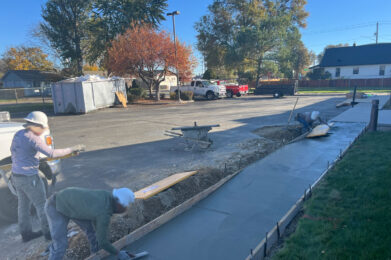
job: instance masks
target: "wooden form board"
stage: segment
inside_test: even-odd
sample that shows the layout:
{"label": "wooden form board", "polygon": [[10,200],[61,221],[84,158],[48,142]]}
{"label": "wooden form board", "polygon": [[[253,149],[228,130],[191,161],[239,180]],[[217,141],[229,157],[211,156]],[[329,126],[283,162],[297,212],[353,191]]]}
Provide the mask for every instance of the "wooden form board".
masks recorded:
{"label": "wooden form board", "polygon": [[10,171],[12,167],[12,164],[8,164],[4,165],[2,165],[1,164],[0,169],[6,172]]}
{"label": "wooden form board", "polygon": [[[201,200],[207,197],[239,173],[241,171],[238,171],[230,175],[229,175],[215,184],[204,190],[188,200],[172,209],[148,223],[141,227],[135,230],[129,234],[123,237],[114,243],[113,246],[119,250],[123,249],[124,247],[128,246],[142,237],[163,225],[177,216],[181,214],[190,208]],[[85,259],[87,260],[101,260],[110,255],[106,251],[101,250],[94,254]]]}
{"label": "wooden form board", "polygon": [[135,193],[135,198],[138,199],[143,199],[143,200],[147,199],[176,184],[180,182],[197,173],[196,171],[190,171],[192,172],[187,172],[179,173],[172,175],[155,183],[136,192]]}
{"label": "wooden form board", "polygon": [[125,108],[127,107],[127,100],[125,96],[122,92],[118,92],[117,90],[116,94],[118,99]]}

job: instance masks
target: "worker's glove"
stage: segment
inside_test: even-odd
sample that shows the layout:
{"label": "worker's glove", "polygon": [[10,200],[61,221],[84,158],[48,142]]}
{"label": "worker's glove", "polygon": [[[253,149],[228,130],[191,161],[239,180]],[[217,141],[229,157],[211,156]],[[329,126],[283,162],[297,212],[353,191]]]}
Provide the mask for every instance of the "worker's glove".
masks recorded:
{"label": "worker's glove", "polygon": [[78,145],[71,147],[72,152],[74,152],[78,153],[84,151],[85,151],[86,146],[84,145],[78,144],[80,145]]}
{"label": "worker's glove", "polygon": [[119,260],[131,260],[131,258],[129,254],[125,251],[120,251],[117,256]]}

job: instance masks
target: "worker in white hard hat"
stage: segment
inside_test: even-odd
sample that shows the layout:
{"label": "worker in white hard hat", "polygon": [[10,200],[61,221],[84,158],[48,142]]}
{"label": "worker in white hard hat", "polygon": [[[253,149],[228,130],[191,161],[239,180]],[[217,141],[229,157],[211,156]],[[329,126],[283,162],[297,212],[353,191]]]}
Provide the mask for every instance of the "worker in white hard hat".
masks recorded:
{"label": "worker in white hard hat", "polygon": [[323,123],[323,121],[320,117],[320,112],[318,111],[313,111],[311,112],[297,113],[295,117],[295,120],[299,122],[303,125],[303,130],[306,131],[310,131],[316,123]]}
{"label": "worker in white hard hat", "polygon": [[[84,147],[80,145],[64,149],[53,149],[44,142],[40,137],[48,127],[48,119],[44,112],[35,111],[30,113],[25,119],[24,129],[17,132],[14,137],[11,146],[12,170],[12,182],[16,190],[18,199],[18,220],[19,228],[23,241],[25,242],[38,237],[43,234],[49,241],[51,238],[46,216],[44,212],[44,206],[46,199],[46,194],[44,185],[38,174],[39,168],[39,159],[41,153],[51,158],[61,157],[72,153],[81,151]],[[34,206],[40,221],[41,231],[33,232],[30,213],[30,203]]]}
{"label": "worker in white hard hat", "polygon": [[68,232],[67,227],[70,220],[76,223],[86,234],[90,244],[90,251],[94,253],[101,249],[103,249],[111,254],[121,260],[127,260],[131,259],[132,254],[125,251],[118,250],[109,242],[108,237],[111,214],[120,214],[125,213],[130,205],[135,199],[134,193],[130,189],[126,188],[113,189],[112,191],[98,190],[71,187],[60,191],[50,197],[47,201],[45,207],[45,211],[48,218],[50,230],[52,235],[52,242],[49,248],[50,252],[49,256],[49,260],[60,260],[64,257],[68,244],[67,234]]}

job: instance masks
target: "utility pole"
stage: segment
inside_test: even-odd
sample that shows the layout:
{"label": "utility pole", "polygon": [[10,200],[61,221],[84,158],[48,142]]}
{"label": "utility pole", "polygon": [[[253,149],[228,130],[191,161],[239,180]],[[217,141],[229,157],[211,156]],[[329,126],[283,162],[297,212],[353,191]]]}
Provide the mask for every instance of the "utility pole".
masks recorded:
{"label": "utility pole", "polygon": [[180,94],[179,74],[179,73],[177,57],[177,51],[176,38],[175,21],[175,15],[179,15],[181,13],[178,11],[174,11],[170,13],[167,13],[167,16],[172,16],[173,24],[173,33],[174,39],[175,57],[176,68],[177,80],[177,89],[178,101],[181,101]]}
{"label": "utility pole", "polygon": [[376,34],[375,32],[376,38],[376,44],[378,44],[378,40],[379,30],[379,24],[377,21],[376,28]]}

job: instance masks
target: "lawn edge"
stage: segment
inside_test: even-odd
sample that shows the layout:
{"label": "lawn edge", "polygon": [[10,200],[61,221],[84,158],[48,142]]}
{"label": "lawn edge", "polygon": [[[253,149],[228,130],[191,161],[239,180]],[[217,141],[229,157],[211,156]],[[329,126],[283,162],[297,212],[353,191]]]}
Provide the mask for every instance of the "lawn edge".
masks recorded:
{"label": "lawn edge", "polygon": [[303,206],[304,202],[312,196],[312,191],[320,182],[335,166],[344,156],[352,146],[361,136],[367,132],[367,127],[364,127],[358,136],[343,150],[335,160],[328,164],[327,168],[309,188],[304,190],[304,193],[280,220],[276,224],[269,232],[266,232],[265,238],[263,238],[255,248],[250,250],[250,254],[244,259],[251,260],[255,259],[260,260],[266,259],[270,253],[272,249],[280,240],[284,235],[288,228],[290,224],[301,211]]}

